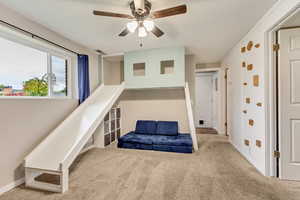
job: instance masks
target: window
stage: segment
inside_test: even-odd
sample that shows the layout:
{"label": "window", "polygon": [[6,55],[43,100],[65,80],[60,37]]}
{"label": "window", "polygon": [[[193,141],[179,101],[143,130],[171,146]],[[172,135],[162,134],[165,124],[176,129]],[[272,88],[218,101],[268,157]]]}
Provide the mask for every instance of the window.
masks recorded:
{"label": "window", "polygon": [[137,63],[133,64],[133,72],[134,76],[145,76],[145,63]]}
{"label": "window", "polygon": [[174,60],[169,60],[165,61],[161,61],[161,74],[172,74],[174,71]]}
{"label": "window", "polygon": [[53,75],[52,80],[53,81],[51,85],[52,85],[52,95],[55,96],[67,96],[67,60],[59,57],[53,56],[51,56],[51,68],[52,74],[51,72],[49,73]]}
{"label": "window", "polygon": [[43,51],[9,40],[0,37],[0,96],[23,96],[46,97],[64,97],[68,96],[68,89],[67,70],[68,60],[65,56],[60,56],[44,51]]}

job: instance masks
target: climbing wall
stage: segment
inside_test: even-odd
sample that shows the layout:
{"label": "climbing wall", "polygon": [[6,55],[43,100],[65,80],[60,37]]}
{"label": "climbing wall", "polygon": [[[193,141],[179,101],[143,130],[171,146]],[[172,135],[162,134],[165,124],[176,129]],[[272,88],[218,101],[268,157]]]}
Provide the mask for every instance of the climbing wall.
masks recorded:
{"label": "climbing wall", "polygon": [[[242,91],[242,108],[241,112],[243,117],[242,121],[243,137],[243,142],[245,150],[249,155],[250,160],[259,164],[259,158],[256,156],[265,151],[263,142],[262,142],[265,136],[263,131],[265,127],[264,122],[264,112],[262,108],[264,100],[262,95],[264,91],[262,78],[264,73],[263,66],[259,66],[259,63],[256,62],[259,51],[262,51],[260,42],[255,41],[245,41],[241,49],[241,56],[242,60],[241,65],[242,81],[241,85]],[[265,166],[261,166],[262,168]]]}

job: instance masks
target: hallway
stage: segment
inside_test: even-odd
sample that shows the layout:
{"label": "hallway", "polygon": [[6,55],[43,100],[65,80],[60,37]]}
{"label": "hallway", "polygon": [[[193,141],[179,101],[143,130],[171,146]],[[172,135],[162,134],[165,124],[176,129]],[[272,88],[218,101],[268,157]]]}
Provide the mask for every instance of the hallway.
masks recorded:
{"label": "hallway", "polygon": [[58,200],[62,199],[67,200],[111,200],[124,199],[133,200],[144,199],[142,200],[153,199],[170,200],[174,199],[183,200],[187,199],[194,200],[198,199],[205,200],[291,200],[300,199],[300,183],[279,181],[275,179],[264,177],[237,152],[227,140],[225,136],[214,135],[198,134],[199,146],[199,151],[190,155],[184,154],[118,149],[112,147],[105,149],[97,149],[91,150],[83,155],[74,166],[70,176],[70,190],[64,194],[57,194],[43,191],[31,190],[22,186],[2,195],[0,200]]}

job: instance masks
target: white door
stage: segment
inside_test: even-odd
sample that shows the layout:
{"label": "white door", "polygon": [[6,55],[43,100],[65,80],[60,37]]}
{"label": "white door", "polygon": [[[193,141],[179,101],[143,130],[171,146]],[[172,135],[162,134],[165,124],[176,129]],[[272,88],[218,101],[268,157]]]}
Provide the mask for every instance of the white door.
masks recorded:
{"label": "white door", "polygon": [[281,179],[294,180],[300,180],[300,29],[288,29],[279,31],[279,41],[280,45],[279,58],[279,66],[278,64],[279,72],[278,74],[279,78],[279,121],[279,147],[281,154],[279,164],[279,175]]}
{"label": "white door", "polygon": [[200,127],[211,128],[212,126],[212,92],[213,88],[212,79],[212,74],[210,73],[198,73],[196,77],[196,123],[196,127]]}

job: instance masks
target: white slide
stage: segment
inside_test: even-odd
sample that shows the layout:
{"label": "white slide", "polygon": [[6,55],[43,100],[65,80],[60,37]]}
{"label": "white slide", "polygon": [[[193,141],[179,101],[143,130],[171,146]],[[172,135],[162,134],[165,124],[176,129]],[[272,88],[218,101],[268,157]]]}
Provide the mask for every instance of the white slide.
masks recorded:
{"label": "white slide", "polygon": [[192,138],[194,151],[197,151],[198,149],[198,143],[196,134],[196,130],[194,122],[194,117],[193,113],[192,104],[191,100],[189,86],[187,82],[184,89],[185,92],[185,96],[187,112],[188,119],[189,123],[190,133]]}
{"label": "white slide", "polygon": [[[25,159],[25,178],[26,186],[29,187],[56,192],[64,192],[68,190],[68,185],[69,167],[80,153],[84,146],[92,136],[96,129],[104,119],[105,115],[107,114],[124,90],[124,82],[120,85],[114,85],[108,86],[102,85],[98,87],[94,93],[88,98],[74,111],[29,154]],[[35,180],[35,178],[45,173],[60,176],[60,184],[58,185]]]}

